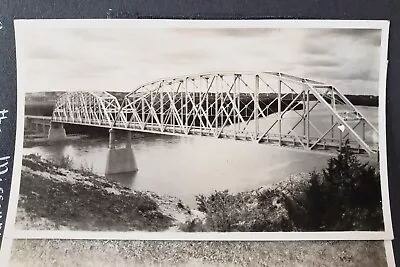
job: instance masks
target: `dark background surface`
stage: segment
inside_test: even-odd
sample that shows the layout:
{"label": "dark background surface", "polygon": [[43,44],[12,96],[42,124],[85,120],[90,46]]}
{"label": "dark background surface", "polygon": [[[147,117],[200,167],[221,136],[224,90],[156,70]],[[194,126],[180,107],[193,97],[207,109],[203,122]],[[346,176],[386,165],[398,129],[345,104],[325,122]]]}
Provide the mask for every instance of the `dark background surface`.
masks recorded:
{"label": "dark background surface", "polygon": [[[41,19],[45,18],[76,19],[87,19],[106,18],[108,9],[113,8],[114,16],[132,18],[168,18],[191,19],[325,19],[390,20],[389,55],[386,108],[387,108],[387,139],[388,167],[393,225],[396,239],[393,244],[398,266],[400,263],[400,196],[400,167],[398,155],[400,148],[400,120],[395,119],[400,115],[400,92],[397,88],[400,81],[400,1],[378,0],[351,0],[330,1],[310,0],[291,0],[287,1],[277,0],[264,1],[226,0],[214,0],[210,1],[200,0],[147,0],[125,1],[83,0],[0,0],[0,20],[4,26],[0,33],[0,110],[9,109],[8,119],[2,121],[0,127],[0,156],[11,155],[10,163],[11,167],[14,152],[16,113],[16,67],[13,19]],[[5,180],[0,185],[6,189],[4,196],[8,196],[11,179],[12,168],[10,168]]]}

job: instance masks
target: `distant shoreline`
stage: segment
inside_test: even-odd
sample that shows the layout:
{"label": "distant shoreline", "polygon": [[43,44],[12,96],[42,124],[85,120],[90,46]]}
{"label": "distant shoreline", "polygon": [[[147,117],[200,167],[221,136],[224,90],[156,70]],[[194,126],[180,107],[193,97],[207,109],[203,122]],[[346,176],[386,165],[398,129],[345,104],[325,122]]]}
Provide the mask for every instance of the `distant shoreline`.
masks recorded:
{"label": "distant shoreline", "polygon": [[[51,116],[55,104],[56,98],[64,92],[45,92],[51,95],[47,97],[43,97],[43,93],[26,93],[25,96],[26,99],[25,104],[25,115]],[[354,106],[362,106],[379,107],[379,96],[371,95],[358,95],[344,94]],[[122,102],[123,96],[129,92],[108,92],[118,98],[120,102]],[[310,100],[315,100],[315,97],[311,96]]]}

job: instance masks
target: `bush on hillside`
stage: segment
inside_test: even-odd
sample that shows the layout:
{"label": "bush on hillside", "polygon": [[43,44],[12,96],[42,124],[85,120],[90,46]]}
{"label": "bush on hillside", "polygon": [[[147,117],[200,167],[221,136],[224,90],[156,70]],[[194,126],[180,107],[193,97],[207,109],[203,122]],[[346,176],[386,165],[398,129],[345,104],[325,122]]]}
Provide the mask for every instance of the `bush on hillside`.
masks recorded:
{"label": "bush on hillside", "polygon": [[72,169],[73,165],[73,160],[71,156],[67,155],[62,155],[58,161],[52,161],[54,162],[56,166],[66,169]]}
{"label": "bush on hillside", "polygon": [[367,163],[361,163],[351,151],[347,141],[345,145],[337,156],[328,160],[327,166],[321,173],[313,172],[308,175],[298,175],[293,179],[286,180],[269,188],[235,194],[231,194],[227,191],[216,191],[208,196],[200,195],[196,197],[198,210],[205,213],[205,221],[189,221],[180,228],[184,231],[209,231],[228,232],[241,231],[252,232],[275,231],[330,231],[383,230],[383,221],[381,199],[380,172]]}
{"label": "bush on hillside", "polygon": [[248,203],[243,195],[239,194],[234,195],[229,193],[227,189],[224,191],[215,191],[214,193],[207,197],[203,195],[196,196],[196,201],[197,201],[199,210],[204,212],[207,214],[206,221],[206,227],[210,229],[210,231],[227,232],[244,230],[244,219],[250,214],[250,210],[248,207]]}
{"label": "bush on hillside", "polygon": [[378,170],[366,163],[361,163],[351,151],[347,141],[345,145],[341,150],[339,154],[335,157],[328,160],[328,166],[320,173],[312,172],[309,184],[304,193],[299,197],[285,199],[285,205],[291,220],[297,228],[308,231],[327,230],[337,231],[350,230],[383,230],[383,220],[381,198],[380,175]]}
{"label": "bush on hillside", "polygon": [[209,196],[200,195],[196,196],[198,210],[205,213],[206,217],[204,222],[196,221],[187,221],[180,229],[184,231],[205,231],[228,232],[233,232],[237,231],[248,232],[277,231],[289,231],[294,227],[288,219],[286,211],[284,210],[280,201],[281,194],[276,190],[272,189],[268,189],[261,192],[255,191],[252,193],[246,192],[234,194],[229,193],[228,190],[222,191],[216,191]]}

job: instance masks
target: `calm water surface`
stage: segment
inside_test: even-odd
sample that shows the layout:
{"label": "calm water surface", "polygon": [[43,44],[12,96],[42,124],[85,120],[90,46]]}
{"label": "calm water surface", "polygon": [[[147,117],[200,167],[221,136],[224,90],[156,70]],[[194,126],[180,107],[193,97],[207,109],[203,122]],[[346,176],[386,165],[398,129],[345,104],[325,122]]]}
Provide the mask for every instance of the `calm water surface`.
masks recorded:
{"label": "calm water surface", "polygon": [[[209,194],[216,190],[228,189],[233,192],[237,192],[256,188],[260,186],[274,183],[287,177],[288,175],[319,170],[324,167],[329,156],[253,143],[200,137],[180,137],[156,135],[146,135],[145,137],[133,139],[132,144],[139,170],[136,174],[123,174],[107,177],[119,182],[125,186],[138,190],[147,190],[178,197],[191,206],[195,206],[195,194]],[[92,168],[95,173],[103,175],[105,170],[108,147],[108,139],[102,139],[86,144],[74,144],[31,147],[33,148],[24,148],[24,154],[37,153],[48,159],[57,159],[64,155],[72,156],[75,168],[79,168],[83,165]],[[377,108],[364,108],[360,110],[377,125]],[[260,123],[260,128],[267,126],[269,122],[266,120]]]}

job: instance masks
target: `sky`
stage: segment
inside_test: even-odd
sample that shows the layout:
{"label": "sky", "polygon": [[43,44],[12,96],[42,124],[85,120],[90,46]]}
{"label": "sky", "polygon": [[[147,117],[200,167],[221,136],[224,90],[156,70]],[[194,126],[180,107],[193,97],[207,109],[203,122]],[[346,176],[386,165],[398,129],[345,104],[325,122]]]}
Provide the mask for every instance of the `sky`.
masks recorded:
{"label": "sky", "polygon": [[27,30],[17,30],[17,69],[19,77],[23,77],[26,92],[77,90],[131,91],[145,83],[162,78],[209,72],[228,71],[264,71],[281,72],[333,84],[338,90],[346,94],[367,94],[378,95],[381,30],[357,29],[284,29],[260,28],[93,28],[65,28],[38,27]]}

